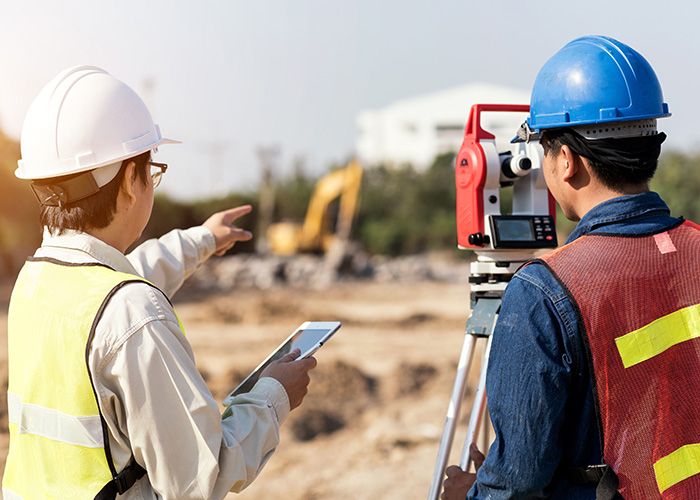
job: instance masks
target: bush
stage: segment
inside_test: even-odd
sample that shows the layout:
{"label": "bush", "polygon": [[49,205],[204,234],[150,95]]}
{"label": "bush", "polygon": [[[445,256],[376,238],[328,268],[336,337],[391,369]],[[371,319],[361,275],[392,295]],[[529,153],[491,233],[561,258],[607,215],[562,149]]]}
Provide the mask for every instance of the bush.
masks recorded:
{"label": "bush", "polygon": [[367,251],[373,254],[398,255],[415,253],[436,249],[455,248],[456,232],[455,212],[456,196],[454,181],[454,154],[446,154],[436,158],[435,162],[425,172],[419,173],[408,166],[396,169],[380,166],[366,170],[361,195],[361,202],[356,225],[356,234]]}
{"label": "bush", "polygon": [[19,144],[0,132],[0,278],[9,278],[15,275],[27,257],[32,254],[41,241],[41,232],[38,221],[39,209],[38,204],[27,181],[19,180],[14,174],[20,154]]}
{"label": "bush", "polygon": [[[257,197],[253,195],[232,194],[222,198],[215,198],[193,202],[182,202],[174,200],[165,194],[158,193],[155,198],[151,217],[140,239],[134,246],[150,238],[157,238],[173,229],[184,229],[202,224],[213,213],[242,205],[251,204],[255,205]],[[256,225],[256,217],[254,212],[236,220],[236,225],[254,232]],[[230,253],[245,252],[254,252],[254,246],[253,242],[242,242],[235,245]]]}
{"label": "bush", "polygon": [[700,155],[687,155],[677,152],[662,155],[657,172],[650,185],[653,190],[657,191],[668,205],[673,216],[686,218],[696,222],[700,221],[700,203],[698,175],[700,168]]}

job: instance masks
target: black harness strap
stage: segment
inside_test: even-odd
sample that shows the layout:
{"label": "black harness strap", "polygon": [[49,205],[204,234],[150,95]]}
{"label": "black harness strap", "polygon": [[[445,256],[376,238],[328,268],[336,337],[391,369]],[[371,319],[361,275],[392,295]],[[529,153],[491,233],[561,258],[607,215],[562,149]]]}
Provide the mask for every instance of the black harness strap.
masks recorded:
{"label": "black harness strap", "polygon": [[146,474],[146,470],[134,460],[133,454],[129,463],[121,472],[117,473],[113,462],[109,440],[109,434],[106,422],[102,414],[102,410],[99,406],[99,401],[90,370],[89,360],[92,341],[94,337],[97,325],[103,314],[105,308],[115,293],[123,287],[131,283],[141,283],[151,285],[143,280],[135,279],[121,282],[110,291],[100,307],[93,322],[86,347],[86,363],[88,372],[94,395],[98,403],[98,409],[102,426],[104,443],[104,448],[107,461],[112,474],[113,479],[106,484],[95,497],[95,500],[115,500],[117,494],[122,494],[134,485],[136,481]]}
{"label": "black harness strap", "polygon": [[115,500],[116,496],[124,493],[136,483],[136,481],[146,474],[146,470],[136,462],[132,456],[130,463],[99,491],[94,500]]}
{"label": "black harness strap", "polygon": [[106,422],[99,406],[99,401],[90,370],[89,360],[92,341],[94,337],[97,325],[103,314],[105,308],[115,293],[123,287],[132,283],[143,283],[157,289],[158,288],[144,280],[137,279],[123,281],[110,291],[100,307],[93,322],[86,347],[86,363],[89,376],[95,397],[98,402],[98,409],[100,416],[103,431],[105,452],[107,461],[111,471],[113,479],[107,483],[97,495],[94,500],[115,500],[117,493],[121,495],[134,485],[134,483],[146,474],[146,470],[134,460],[133,454],[129,463],[121,472],[117,473],[114,466],[109,441],[109,435]]}
{"label": "black harness strap", "polygon": [[618,489],[619,480],[615,472],[610,466],[606,465],[602,476],[596,489],[596,500],[623,500],[623,497],[619,494]]}
{"label": "black harness strap", "polygon": [[596,493],[596,500],[623,500],[623,498],[618,492],[618,477],[612,468],[607,464],[584,467],[563,469],[563,475],[568,481],[574,484],[580,485],[597,484]]}
{"label": "black harness strap", "polygon": [[565,469],[563,472],[564,477],[570,482],[579,485],[598,484],[606,471],[604,470],[610,466],[604,465],[596,465],[584,467],[572,468]]}

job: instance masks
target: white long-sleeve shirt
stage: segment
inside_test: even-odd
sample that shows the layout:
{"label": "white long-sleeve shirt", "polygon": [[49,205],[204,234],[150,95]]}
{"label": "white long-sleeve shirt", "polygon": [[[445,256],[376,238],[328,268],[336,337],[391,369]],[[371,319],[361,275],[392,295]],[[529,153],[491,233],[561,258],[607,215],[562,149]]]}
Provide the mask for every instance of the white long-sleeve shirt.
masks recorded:
{"label": "white long-sleeve shirt", "polygon": [[[125,286],[114,294],[97,326],[91,349],[90,367],[101,410],[109,428],[111,450],[118,472],[126,466],[132,455],[148,472],[119,499],[221,499],[230,491],[240,491],[256,477],[279,443],[279,426],[289,414],[289,401],[286,391],[276,379],[262,378],[250,393],[235,397],[233,415],[222,420],[219,408],[196,367],[192,350],[179,326],[178,319],[165,296],[146,284],[137,283]],[[60,236],[46,235],[35,257],[47,257],[70,263],[100,262],[118,271],[141,275],[170,297],[203,261],[215,251],[214,235],[203,226],[186,230],[175,230],[156,240],[149,240],[127,255],[88,234],[70,231]]]}

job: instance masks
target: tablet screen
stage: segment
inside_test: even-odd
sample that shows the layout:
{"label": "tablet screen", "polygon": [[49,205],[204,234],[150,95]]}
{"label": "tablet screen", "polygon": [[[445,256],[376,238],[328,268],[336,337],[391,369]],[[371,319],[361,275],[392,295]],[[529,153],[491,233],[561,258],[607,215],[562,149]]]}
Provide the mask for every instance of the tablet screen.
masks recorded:
{"label": "tablet screen", "polygon": [[[230,396],[249,392],[253,387],[259,378],[262,371],[270,364],[275,361],[280,359],[295,349],[299,349],[301,352],[300,358],[306,357],[312,354],[331,335],[339,328],[340,323],[319,323],[309,322],[307,327],[301,327],[296,331],[267,359],[236,388]],[[321,324],[324,328],[320,328]]]}

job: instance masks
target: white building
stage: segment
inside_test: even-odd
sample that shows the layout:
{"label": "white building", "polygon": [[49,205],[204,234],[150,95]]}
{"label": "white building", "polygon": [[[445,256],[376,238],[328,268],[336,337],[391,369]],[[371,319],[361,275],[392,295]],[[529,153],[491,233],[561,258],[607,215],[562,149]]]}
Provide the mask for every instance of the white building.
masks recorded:
{"label": "white building", "polygon": [[[455,88],[400,101],[381,109],[363,111],[358,115],[357,122],[360,132],[356,148],[359,159],[366,165],[386,164],[396,166],[409,163],[418,170],[426,169],[439,154],[457,151],[461,145],[468,116],[473,104],[528,104],[530,97],[529,91],[487,84],[472,84],[463,87]],[[497,145],[505,148],[527,115],[523,113],[492,113],[482,113],[482,128],[496,136]]]}

